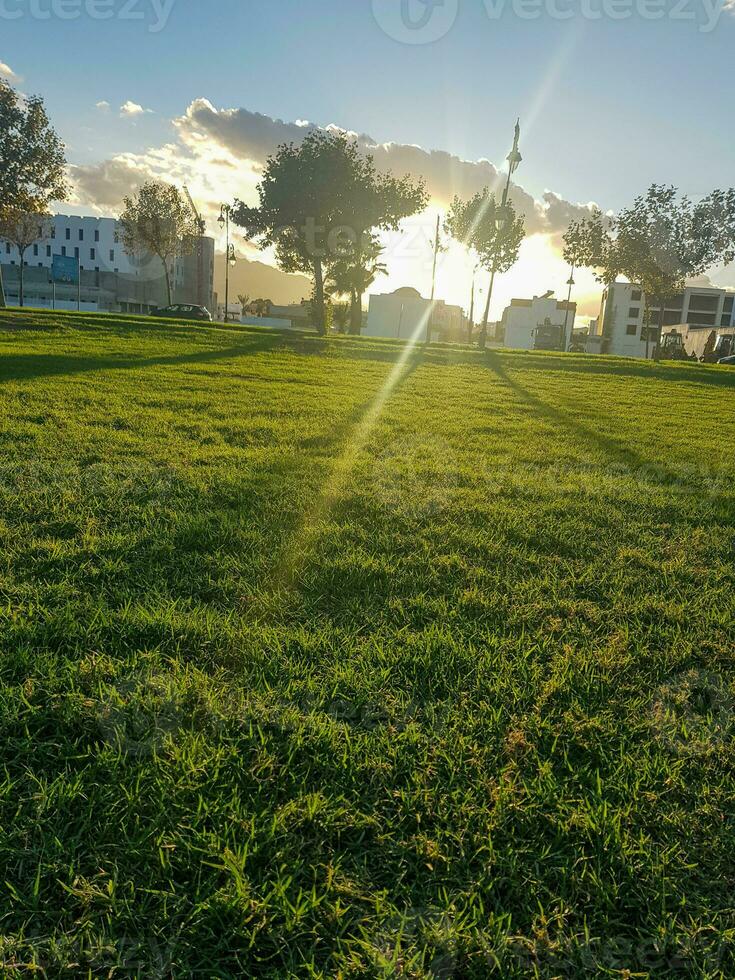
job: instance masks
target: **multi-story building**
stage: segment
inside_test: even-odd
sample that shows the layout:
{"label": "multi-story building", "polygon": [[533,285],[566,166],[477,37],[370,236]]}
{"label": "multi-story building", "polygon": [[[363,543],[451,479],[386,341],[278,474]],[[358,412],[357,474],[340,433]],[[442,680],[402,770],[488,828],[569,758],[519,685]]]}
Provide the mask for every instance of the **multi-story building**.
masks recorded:
{"label": "multi-story building", "polygon": [[[616,282],[604,291],[599,316],[591,332],[588,348],[603,353],[642,358],[654,356],[657,348],[660,307],[652,303],[649,312],[649,325],[645,324],[645,297],[641,289],[634,284]],[[735,291],[711,287],[699,287],[691,286],[667,301],[664,307],[664,334],[673,328],[691,338],[687,348],[688,352],[698,354],[712,333],[732,333],[735,326]]]}
{"label": "multi-story building", "polygon": [[[496,330],[496,340],[510,348],[529,350],[546,345],[540,341],[539,330],[549,337],[558,336],[558,348],[568,347],[572,337],[576,316],[576,304],[558,300],[550,293],[529,299],[512,299],[511,303],[505,310]],[[566,333],[566,345],[561,339]]]}
{"label": "multi-story building", "polygon": [[461,308],[437,300],[432,304],[432,300],[423,298],[417,290],[411,287],[403,287],[390,294],[378,294],[370,296],[367,325],[363,333],[367,336],[402,339],[425,340],[427,325],[431,320],[431,338],[436,341],[453,342],[462,342],[466,339],[467,321]]}
{"label": "multi-story building", "polygon": [[[75,308],[79,299],[83,309],[135,313],[147,313],[168,302],[163,264],[157,257],[149,255],[129,255],[124,248],[116,219],[55,215],[50,222],[50,236],[35,243],[26,251],[24,258],[24,296],[26,306],[50,307],[55,300],[59,309]],[[215,309],[214,278],[214,239],[203,237],[195,241],[174,260],[171,275],[173,301],[206,306],[210,310]],[[20,257],[16,247],[5,241],[0,241],[0,256],[7,302],[12,305],[19,301],[19,273]],[[54,255],[79,260],[80,287],[51,283],[51,271]]]}

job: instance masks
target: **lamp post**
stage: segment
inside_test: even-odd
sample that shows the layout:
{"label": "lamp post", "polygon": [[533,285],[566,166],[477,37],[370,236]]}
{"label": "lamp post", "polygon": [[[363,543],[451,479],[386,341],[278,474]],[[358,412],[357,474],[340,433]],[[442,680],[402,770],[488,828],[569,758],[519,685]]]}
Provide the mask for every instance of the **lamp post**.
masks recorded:
{"label": "lamp post", "polygon": [[234,246],[230,242],[229,226],[231,210],[231,206],[227,204],[222,204],[220,214],[218,221],[221,229],[224,228],[226,232],[225,275],[226,273],[225,294],[225,313],[224,320],[228,323],[229,315],[229,267],[236,265],[236,258]]}
{"label": "lamp post", "polygon": [[432,281],[430,304],[430,310],[427,322],[425,341],[428,345],[431,341],[431,335],[435,303],[436,276],[438,256],[440,245],[440,215],[437,215],[436,228],[436,234],[433,246],[433,258]]}
{"label": "lamp post", "polygon": [[474,328],[474,321],[475,299],[476,293],[481,296],[483,292],[483,289],[476,290],[476,281],[479,264],[473,266],[472,277],[471,296],[468,331],[468,344],[471,345],[472,343]]}
{"label": "lamp post", "polygon": [[562,351],[566,351],[568,346],[567,341],[568,320],[569,318],[572,290],[575,284],[574,276],[575,272],[575,265],[571,264],[571,274],[567,284],[569,288],[566,307],[562,341]]}
{"label": "lamp post", "polygon": [[[503,233],[511,222],[511,216],[508,202],[511,179],[513,174],[518,168],[522,161],[522,157],[519,150],[520,130],[520,123],[518,119],[515,128],[513,148],[507,158],[509,166],[507,178],[503,193],[500,207],[495,210],[495,223],[499,234]],[[491,272],[491,276],[480,338],[480,347],[485,348],[487,336],[487,327],[496,271],[495,265]]]}

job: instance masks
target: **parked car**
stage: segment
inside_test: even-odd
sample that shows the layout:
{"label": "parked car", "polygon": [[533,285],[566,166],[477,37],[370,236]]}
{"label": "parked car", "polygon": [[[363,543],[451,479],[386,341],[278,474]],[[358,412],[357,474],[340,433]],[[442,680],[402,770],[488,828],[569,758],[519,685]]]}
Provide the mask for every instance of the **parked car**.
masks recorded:
{"label": "parked car", "polygon": [[719,359],[718,364],[728,365],[735,366],[735,355],[730,355]]}
{"label": "parked car", "polygon": [[212,317],[209,311],[205,307],[201,306],[185,304],[173,304],[169,306],[157,309],[154,315],[157,317],[207,321],[212,322]]}

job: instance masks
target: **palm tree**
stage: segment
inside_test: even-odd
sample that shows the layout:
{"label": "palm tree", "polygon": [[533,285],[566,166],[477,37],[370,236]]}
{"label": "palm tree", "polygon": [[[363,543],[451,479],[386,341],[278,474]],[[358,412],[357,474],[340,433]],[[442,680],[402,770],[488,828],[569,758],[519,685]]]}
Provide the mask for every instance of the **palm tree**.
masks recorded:
{"label": "palm tree", "polygon": [[359,335],[362,325],[362,297],[379,275],[387,274],[387,266],[379,260],[383,248],[374,236],[367,246],[363,246],[361,251],[342,256],[331,264],[324,290],[331,296],[348,296],[350,303],[350,334]]}

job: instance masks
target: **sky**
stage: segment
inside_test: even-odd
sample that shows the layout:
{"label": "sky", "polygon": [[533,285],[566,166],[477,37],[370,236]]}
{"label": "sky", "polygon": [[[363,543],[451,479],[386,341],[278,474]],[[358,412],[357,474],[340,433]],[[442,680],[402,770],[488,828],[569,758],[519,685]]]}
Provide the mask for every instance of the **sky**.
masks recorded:
{"label": "sky", "polygon": [[[431,209],[387,242],[389,275],[376,282],[375,292],[412,284],[426,293],[430,287],[432,225],[454,192],[468,193],[499,180],[517,116],[521,119],[523,163],[515,176],[514,199],[525,212],[530,232],[517,266],[498,281],[492,312],[497,317],[511,296],[532,296],[553,288],[563,296],[568,273],[558,249],[565,224],[593,202],[608,211],[623,207],[652,182],[674,184],[694,198],[735,182],[734,56],[735,52],[735,1],[711,0],[0,0],[0,69],[21,91],[42,94],[53,122],[65,142],[75,188],[71,205],[60,209],[86,213],[116,213],[123,191],[149,175],[188,184],[210,225],[220,202],[238,197],[254,202],[261,165],[280,140],[299,138],[310,126],[335,126],[354,133],[383,169],[425,175],[432,195]],[[468,306],[471,265],[459,248],[443,254],[438,279],[440,297]],[[593,313],[600,293],[590,274],[579,273],[576,292],[583,313]],[[718,285],[735,284],[735,269],[710,273]],[[251,245],[236,239],[239,253],[254,258]]]}

